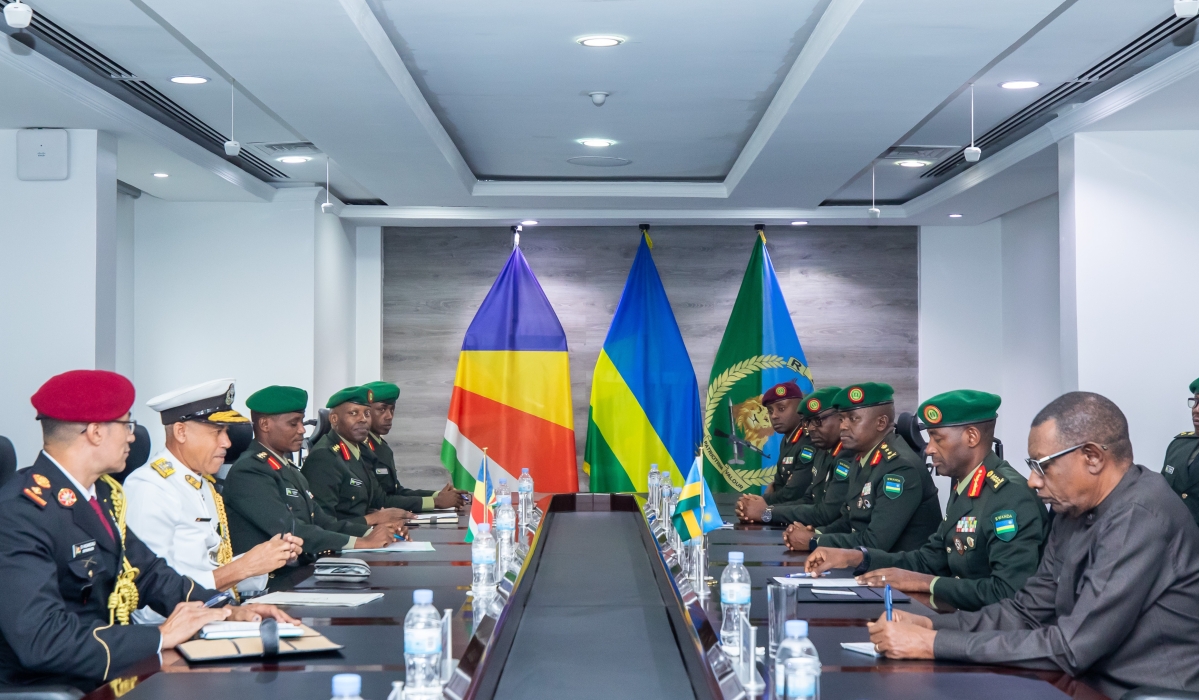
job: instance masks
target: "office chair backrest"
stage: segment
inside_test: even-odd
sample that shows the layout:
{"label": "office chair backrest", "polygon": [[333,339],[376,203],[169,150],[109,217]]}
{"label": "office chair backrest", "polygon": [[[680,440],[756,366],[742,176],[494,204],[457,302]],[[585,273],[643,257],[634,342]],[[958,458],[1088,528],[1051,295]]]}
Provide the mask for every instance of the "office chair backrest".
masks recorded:
{"label": "office chair backrest", "polygon": [[921,423],[910,413],[904,412],[899,415],[896,420],[896,433],[918,454],[922,456],[927,443],[924,437],[921,433]]}
{"label": "office chair backrest", "polygon": [[0,486],[15,474],[18,466],[15,449],[11,441],[6,437],[0,435]]}
{"label": "office chair backrest", "polygon": [[130,444],[130,448],[123,471],[110,475],[119,483],[123,483],[130,473],[146,463],[150,457],[152,446],[148,431],[144,425],[137,424],[134,431],[134,442]]}
{"label": "office chair backrest", "polygon": [[253,439],[253,429],[250,423],[229,424],[227,433],[232,445],[227,449],[224,464],[231,464],[246,450]]}

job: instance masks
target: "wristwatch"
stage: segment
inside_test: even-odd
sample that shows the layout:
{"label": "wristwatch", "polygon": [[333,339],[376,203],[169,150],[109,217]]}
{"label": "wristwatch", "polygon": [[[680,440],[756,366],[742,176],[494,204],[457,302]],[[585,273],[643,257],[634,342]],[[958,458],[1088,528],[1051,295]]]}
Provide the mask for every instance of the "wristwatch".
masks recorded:
{"label": "wristwatch", "polygon": [[870,554],[868,548],[860,546],[856,548],[861,551],[863,555],[862,562],[857,566],[853,572],[853,576],[861,576],[870,570]]}
{"label": "wristwatch", "polygon": [[766,509],[763,513],[761,517],[761,522],[766,523],[770,523],[772,519],[772,506]]}

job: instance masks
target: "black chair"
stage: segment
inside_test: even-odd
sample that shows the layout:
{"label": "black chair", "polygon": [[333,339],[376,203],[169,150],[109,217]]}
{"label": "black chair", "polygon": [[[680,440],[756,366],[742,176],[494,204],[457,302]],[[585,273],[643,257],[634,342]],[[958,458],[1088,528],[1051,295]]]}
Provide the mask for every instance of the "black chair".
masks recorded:
{"label": "black chair", "polygon": [[246,450],[253,439],[253,428],[249,423],[229,424],[227,433],[232,445],[227,450],[224,463],[229,464],[233,463]]}
{"label": "black chair", "polygon": [[130,446],[130,450],[126,460],[125,470],[112,475],[115,480],[122,484],[130,473],[147,462],[151,453],[151,443],[147,428],[139,423],[134,430],[135,440]]}
{"label": "black chair", "polygon": [[10,440],[6,437],[0,435],[0,487],[17,472],[17,460],[14,446]]}
{"label": "black chair", "polygon": [[921,433],[923,425],[910,413],[903,412],[896,418],[896,432],[918,455],[923,455],[927,442]]}
{"label": "black chair", "polygon": [[309,453],[318,440],[331,430],[331,424],[329,420],[329,409],[325,408],[319,408],[317,414],[317,418],[315,422],[315,428],[312,434],[305,439],[304,450]]}
{"label": "black chair", "polygon": [[1146,686],[1132,689],[1128,691],[1122,696],[1121,700],[1199,700],[1199,693],[1187,691],[1166,689],[1157,687]]}
{"label": "black chair", "polygon": [[85,694],[80,690],[69,686],[49,685],[51,686],[36,686],[0,688],[0,700],[76,700]]}

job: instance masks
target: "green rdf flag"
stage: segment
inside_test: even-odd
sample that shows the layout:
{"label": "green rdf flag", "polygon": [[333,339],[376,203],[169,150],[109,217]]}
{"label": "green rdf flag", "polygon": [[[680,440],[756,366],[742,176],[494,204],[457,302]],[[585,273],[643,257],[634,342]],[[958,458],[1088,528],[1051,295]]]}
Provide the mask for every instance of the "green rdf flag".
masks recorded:
{"label": "green rdf flag", "polygon": [[771,427],[767,411],[761,402],[762,393],[775,384],[794,379],[806,393],[812,390],[811,375],[767,250],[764,234],[759,228],[749,262],[714,362],[704,403],[704,476],[713,492],[759,492],[774,479],[781,440]]}

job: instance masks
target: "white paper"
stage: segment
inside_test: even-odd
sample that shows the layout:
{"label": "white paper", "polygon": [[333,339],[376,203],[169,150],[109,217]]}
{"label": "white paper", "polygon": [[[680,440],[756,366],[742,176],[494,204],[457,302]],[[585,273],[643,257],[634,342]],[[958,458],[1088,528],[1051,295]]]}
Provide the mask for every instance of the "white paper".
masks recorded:
{"label": "white paper", "polygon": [[774,577],[776,581],[785,585],[799,585],[826,588],[840,588],[863,587],[853,578],[800,578]]}
{"label": "white paper", "polygon": [[876,658],[882,656],[875,649],[874,644],[869,642],[861,642],[857,643],[841,643],[841,647],[848,651],[866,655]]}
{"label": "white paper", "polygon": [[377,553],[391,553],[430,552],[435,550],[432,544],[426,541],[397,541],[385,547],[380,548],[354,549],[348,549],[342,550],[343,552],[358,553],[372,552]]}
{"label": "white paper", "polygon": [[[218,622],[206,624],[200,631],[200,638],[205,639],[221,639],[252,638],[260,636],[260,622],[235,621],[233,622]],[[290,623],[277,623],[279,637],[298,637],[303,635],[303,629]]]}
{"label": "white paper", "polygon": [[276,592],[248,601],[254,603],[281,605],[327,607],[357,607],[384,597],[382,593],[312,593],[291,591],[289,592]]}
{"label": "white paper", "polygon": [[818,587],[813,587],[812,594],[836,596],[843,596],[858,597],[854,591],[841,589]]}

